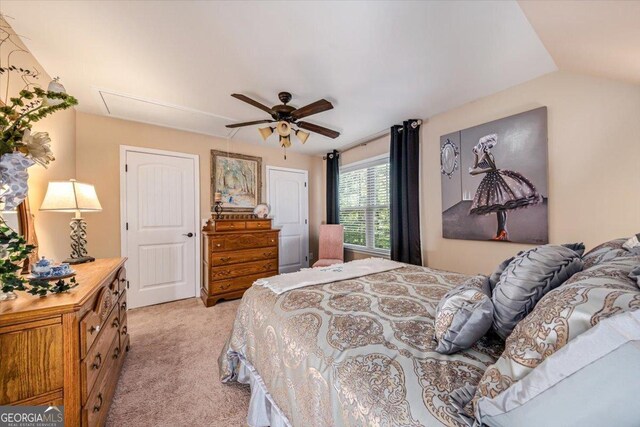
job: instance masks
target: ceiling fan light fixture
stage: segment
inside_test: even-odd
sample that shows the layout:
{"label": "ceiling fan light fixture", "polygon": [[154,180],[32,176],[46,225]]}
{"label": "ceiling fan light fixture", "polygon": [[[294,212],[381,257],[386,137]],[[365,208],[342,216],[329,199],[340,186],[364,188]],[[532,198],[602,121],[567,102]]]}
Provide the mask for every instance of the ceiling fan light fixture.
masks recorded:
{"label": "ceiling fan light fixture", "polygon": [[289,137],[289,136],[291,132],[291,126],[288,122],[284,121],[277,122],[276,129],[278,133],[281,137]]}
{"label": "ceiling fan light fixture", "polygon": [[284,148],[288,148],[292,145],[291,144],[290,136],[280,136],[280,145]]}
{"label": "ceiling fan light fixture", "polygon": [[304,144],[309,137],[310,135],[310,133],[299,129],[297,130],[295,130],[295,134],[302,144]]}
{"label": "ceiling fan light fixture", "polygon": [[264,141],[266,141],[270,135],[272,135],[274,131],[274,128],[272,127],[267,127],[263,128],[259,128],[258,130]]}

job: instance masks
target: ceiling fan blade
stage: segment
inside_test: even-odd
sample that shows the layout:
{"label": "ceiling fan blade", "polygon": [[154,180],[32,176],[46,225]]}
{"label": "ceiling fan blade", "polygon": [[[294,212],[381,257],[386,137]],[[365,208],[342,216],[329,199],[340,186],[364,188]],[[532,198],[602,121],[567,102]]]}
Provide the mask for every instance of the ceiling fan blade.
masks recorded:
{"label": "ceiling fan blade", "polygon": [[275,113],[271,108],[264,105],[244,95],[240,94],[232,94],[231,96],[235,98],[245,102],[266,112],[270,114],[270,115],[274,115]]}
{"label": "ceiling fan blade", "polygon": [[255,121],[238,123],[234,124],[226,125],[227,128],[235,128],[252,125],[258,124],[269,123],[273,122],[273,120],[268,120],[264,119],[266,120],[259,120]]}
{"label": "ceiling fan blade", "polygon": [[304,129],[317,133],[330,138],[334,138],[334,139],[340,135],[340,133],[336,131],[311,123],[305,122],[296,122],[297,126]]}
{"label": "ceiling fan blade", "polygon": [[324,99],[322,99],[315,102],[295,110],[291,113],[291,117],[297,120],[298,119],[332,109],[333,109],[333,105],[328,101]]}

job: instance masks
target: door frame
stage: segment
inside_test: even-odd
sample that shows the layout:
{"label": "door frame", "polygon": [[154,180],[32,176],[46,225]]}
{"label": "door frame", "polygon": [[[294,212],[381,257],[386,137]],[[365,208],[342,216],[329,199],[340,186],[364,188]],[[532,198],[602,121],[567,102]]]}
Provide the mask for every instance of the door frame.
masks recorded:
{"label": "door frame", "polygon": [[194,197],[194,225],[198,229],[194,230],[195,244],[195,272],[194,276],[195,280],[193,297],[199,297],[202,279],[201,274],[201,236],[200,229],[201,225],[200,214],[200,172],[199,155],[127,145],[120,145],[120,223],[121,257],[128,257],[128,248],[126,224],[127,203],[126,192],[127,176],[126,169],[126,156],[128,152],[136,152],[146,154],[151,154],[190,159],[194,161],[194,172],[193,183],[195,192]]}
{"label": "door frame", "polygon": [[270,187],[270,170],[289,172],[299,173],[303,173],[304,175],[307,190],[306,191],[306,217],[307,221],[306,228],[306,249],[305,256],[307,259],[307,269],[310,265],[312,259],[309,259],[310,239],[310,226],[309,211],[310,213],[309,204],[309,187],[308,170],[300,169],[289,168],[274,166],[266,165],[266,199],[268,203],[270,199],[269,195]]}

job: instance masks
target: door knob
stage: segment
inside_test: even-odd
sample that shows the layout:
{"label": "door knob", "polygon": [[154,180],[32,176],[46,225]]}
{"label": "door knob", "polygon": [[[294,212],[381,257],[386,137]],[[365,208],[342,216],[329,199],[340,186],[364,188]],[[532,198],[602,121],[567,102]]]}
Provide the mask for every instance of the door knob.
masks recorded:
{"label": "door knob", "polygon": [[194,236],[195,235],[191,232],[190,232],[186,234],[184,234],[182,235],[190,238]]}

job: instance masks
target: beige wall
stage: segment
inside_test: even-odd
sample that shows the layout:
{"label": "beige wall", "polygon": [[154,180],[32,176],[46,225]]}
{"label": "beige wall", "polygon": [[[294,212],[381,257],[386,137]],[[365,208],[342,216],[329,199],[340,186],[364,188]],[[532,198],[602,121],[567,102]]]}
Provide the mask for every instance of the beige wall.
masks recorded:
{"label": "beige wall", "polygon": [[341,165],[343,166],[380,155],[389,153],[390,138],[388,133],[362,145],[360,145],[341,153],[340,158]]}
{"label": "beige wall", "polygon": [[[82,113],[78,113],[76,125],[77,155],[77,174],[79,180],[94,184],[104,210],[99,213],[87,214],[89,249],[90,254],[97,257],[120,256],[120,204],[119,149],[120,145],[127,145],[173,151],[198,155],[200,160],[200,207],[201,219],[210,217],[210,149],[227,150],[227,140],[219,138],[145,124]],[[286,161],[281,150],[272,141],[269,146],[258,146],[230,140],[229,147],[230,152],[263,157],[263,201],[266,195],[266,181],[265,177],[266,165],[308,170],[309,174],[309,195],[310,251],[317,257],[317,229],[323,214],[320,200],[324,197],[323,183],[317,178],[321,176],[322,161],[320,156],[311,156],[298,154],[288,151]]]}
{"label": "beige wall", "polygon": [[433,117],[423,126],[421,135],[422,199],[421,205],[423,261],[430,267],[469,273],[490,273],[499,262],[520,250],[532,247],[527,245],[442,239],[442,232],[439,139],[444,134],[543,106],[548,106],[549,164],[549,230],[551,243],[584,241],[588,248],[607,240],[640,232],[640,86],[564,72],[556,72]]}
{"label": "beige wall", "polygon": [[[35,216],[36,231],[39,241],[39,254],[61,260],[67,257],[70,252],[68,234],[71,215],[49,212],[37,212],[45,193],[48,182],[52,180],[66,180],[75,177],[75,110],[71,109],[59,112],[39,122],[35,123],[33,131],[48,132],[52,141],[51,146],[56,160],[49,165],[48,170],[36,164],[29,169],[29,199],[32,212]],[[2,20],[4,26],[12,35],[11,40],[15,41],[23,51],[17,51],[12,54],[12,64],[19,67],[40,71],[39,78],[32,81],[41,87],[46,89],[51,78],[23,44],[6,22]],[[15,96],[26,86],[17,73],[5,73],[0,75],[0,98],[4,101],[7,88],[9,97]],[[0,56],[4,60],[13,46],[7,42],[1,47]]]}

